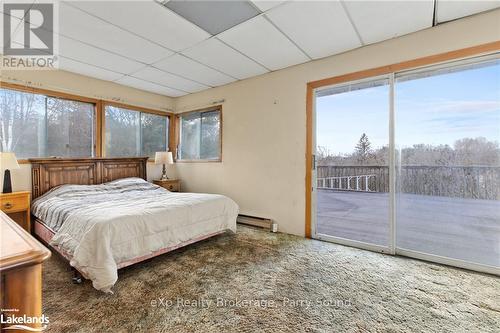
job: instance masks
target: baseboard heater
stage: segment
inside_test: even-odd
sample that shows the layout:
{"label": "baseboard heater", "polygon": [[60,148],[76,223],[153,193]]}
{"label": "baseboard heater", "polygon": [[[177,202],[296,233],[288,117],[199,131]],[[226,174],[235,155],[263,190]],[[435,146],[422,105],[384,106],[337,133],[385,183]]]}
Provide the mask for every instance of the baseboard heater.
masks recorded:
{"label": "baseboard heater", "polygon": [[237,218],[237,223],[263,228],[271,231],[272,232],[277,232],[278,230],[278,224],[270,219],[268,218],[257,217],[253,216],[240,214]]}

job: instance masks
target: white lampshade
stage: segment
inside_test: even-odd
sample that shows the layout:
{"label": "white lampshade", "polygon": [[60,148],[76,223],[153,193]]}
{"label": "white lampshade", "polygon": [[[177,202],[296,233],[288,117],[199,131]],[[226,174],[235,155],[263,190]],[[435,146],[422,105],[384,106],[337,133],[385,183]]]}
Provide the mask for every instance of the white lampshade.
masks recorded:
{"label": "white lampshade", "polygon": [[0,168],[1,170],[5,170],[9,169],[10,170],[15,169],[19,169],[20,167],[17,161],[17,159],[14,153],[10,152],[0,152]]}
{"label": "white lampshade", "polygon": [[155,155],[155,164],[173,164],[173,157],[172,152],[156,152]]}

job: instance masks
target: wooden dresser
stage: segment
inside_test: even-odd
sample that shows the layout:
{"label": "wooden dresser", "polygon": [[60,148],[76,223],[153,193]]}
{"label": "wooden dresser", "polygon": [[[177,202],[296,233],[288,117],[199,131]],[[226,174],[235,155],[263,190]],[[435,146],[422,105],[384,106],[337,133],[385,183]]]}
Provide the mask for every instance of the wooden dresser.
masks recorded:
{"label": "wooden dresser", "polygon": [[[0,292],[0,307],[4,320],[9,316],[21,317],[24,315],[32,317],[40,317],[42,314],[42,265],[43,261],[50,257],[51,252],[15,222],[0,210],[0,273],[1,277]],[[43,325],[33,324],[25,324],[28,326],[38,328]],[[18,332],[15,330],[4,330],[11,332]],[[4,324],[2,328],[10,325]]]}
{"label": "wooden dresser", "polygon": [[181,189],[180,184],[180,180],[176,179],[169,179],[165,180],[153,180],[153,183],[166,189],[172,192],[180,192]]}
{"label": "wooden dresser", "polygon": [[27,231],[31,233],[30,208],[30,196],[31,192],[27,191],[19,191],[21,192],[5,193],[0,193],[0,210],[6,213],[11,218]]}

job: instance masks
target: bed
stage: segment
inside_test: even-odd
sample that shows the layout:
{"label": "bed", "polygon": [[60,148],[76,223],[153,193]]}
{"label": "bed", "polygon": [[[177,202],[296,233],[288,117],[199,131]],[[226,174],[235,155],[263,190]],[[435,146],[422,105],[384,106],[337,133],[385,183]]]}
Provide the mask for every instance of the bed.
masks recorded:
{"label": "bed", "polygon": [[95,289],[110,293],[118,278],[118,269],[137,263],[227,231],[235,232],[238,207],[234,201],[222,195],[193,193],[174,193],[146,181],[146,168],[147,158],[88,158],[86,159],[30,159],[32,166],[32,213],[34,217],[34,233],[52,248],[69,261],[70,265],[91,281]]}

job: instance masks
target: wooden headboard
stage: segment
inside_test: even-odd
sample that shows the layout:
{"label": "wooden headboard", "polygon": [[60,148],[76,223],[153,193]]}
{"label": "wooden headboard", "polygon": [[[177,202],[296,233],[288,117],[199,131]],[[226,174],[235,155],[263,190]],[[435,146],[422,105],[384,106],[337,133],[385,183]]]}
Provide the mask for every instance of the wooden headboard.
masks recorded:
{"label": "wooden headboard", "polygon": [[139,177],[146,180],[146,164],[149,157],[131,157],[129,158],[34,158],[29,160],[32,165],[32,199],[34,199],[56,186],[66,184],[76,184],[85,185],[100,184],[122,178],[133,177]]}

